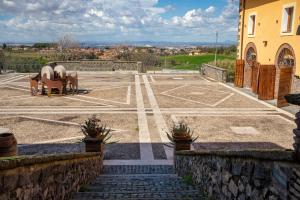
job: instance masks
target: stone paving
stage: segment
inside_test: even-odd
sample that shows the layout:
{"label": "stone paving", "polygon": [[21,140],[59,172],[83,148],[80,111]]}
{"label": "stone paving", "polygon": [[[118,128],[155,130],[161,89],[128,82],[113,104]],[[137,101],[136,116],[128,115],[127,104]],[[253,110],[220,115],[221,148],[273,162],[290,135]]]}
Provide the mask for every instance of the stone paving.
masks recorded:
{"label": "stone paving", "polygon": [[74,199],[79,200],[99,199],[124,200],[130,199],[135,200],[155,200],[159,199],[166,200],[199,200],[206,199],[200,189],[174,174],[173,166],[168,166],[106,166],[104,169],[104,174],[97,177],[96,181],[87,186],[83,186]]}
{"label": "stone paving", "polygon": [[293,138],[292,130],[295,126],[293,120],[293,115],[262,102],[227,85],[208,80],[196,74],[182,74],[162,73],[138,74],[123,72],[108,73],[104,72],[79,72],[79,87],[82,93],[60,97],[55,95],[49,98],[45,96],[32,97],[29,93],[28,84],[28,74],[16,74],[0,75],[0,127],[9,127],[14,133],[18,141],[20,154],[38,154],[83,151],[84,147],[80,141],[83,137],[78,125],[84,122],[91,114],[95,114],[113,129],[113,140],[119,143],[112,145],[107,145],[105,149],[105,165],[170,165],[173,161],[173,154],[172,149],[164,145],[168,140],[165,133],[173,122],[186,121],[199,137],[198,141],[194,144],[194,148],[221,149],[265,148],[292,149]]}

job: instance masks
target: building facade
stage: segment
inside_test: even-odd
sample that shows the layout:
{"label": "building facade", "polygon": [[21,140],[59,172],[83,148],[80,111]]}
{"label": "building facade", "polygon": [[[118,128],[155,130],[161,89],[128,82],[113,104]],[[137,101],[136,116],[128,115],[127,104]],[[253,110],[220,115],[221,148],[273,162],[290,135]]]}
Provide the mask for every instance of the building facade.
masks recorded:
{"label": "building facade", "polygon": [[240,0],[239,30],[238,57],[236,77],[240,79],[237,86],[251,88],[254,93],[258,93],[259,98],[265,100],[275,99],[279,107],[287,105],[284,99],[284,94],[300,92],[300,4],[300,0]]}

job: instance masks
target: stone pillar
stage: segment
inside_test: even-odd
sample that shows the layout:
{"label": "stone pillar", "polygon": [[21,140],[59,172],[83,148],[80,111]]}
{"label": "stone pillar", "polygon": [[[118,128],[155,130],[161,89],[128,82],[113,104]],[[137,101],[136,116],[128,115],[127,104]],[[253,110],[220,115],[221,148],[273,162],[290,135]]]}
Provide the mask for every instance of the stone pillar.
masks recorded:
{"label": "stone pillar", "polygon": [[143,64],[142,62],[137,62],[137,69],[138,73],[147,73],[147,69]]}
{"label": "stone pillar", "polygon": [[296,122],[297,128],[293,130],[294,134],[295,134],[294,139],[294,143],[293,145],[295,153],[295,158],[300,161],[300,110],[296,115],[295,124]]}

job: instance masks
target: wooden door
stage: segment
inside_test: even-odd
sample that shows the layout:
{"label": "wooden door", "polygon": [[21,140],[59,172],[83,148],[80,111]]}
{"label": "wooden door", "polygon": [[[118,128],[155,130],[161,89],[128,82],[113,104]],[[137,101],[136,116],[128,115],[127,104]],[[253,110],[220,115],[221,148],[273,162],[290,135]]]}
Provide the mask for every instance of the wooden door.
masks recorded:
{"label": "wooden door", "polygon": [[291,89],[292,81],[293,68],[292,67],[288,67],[280,66],[280,73],[279,84],[278,93],[277,106],[280,107],[288,106],[289,105],[287,101],[285,100],[284,96],[290,93]]}
{"label": "wooden door", "polygon": [[236,87],[243,87],[244,75],[244,60],[236,60],[236,64],[235,77],[235,82],[234,82]]}
{"label": "wooden door", "polygon": [[276,74],[276,69],[275,65],[260,65],[259,69],[258,88],[258,98],[262,100],[270,100],[274,99],[275,80]]}
{"label": "wooden door", "polygon": [[251,85],[253,93],[257,94],[258,90],[258,84],[259,68],[259,63],[255,62],[254,62],[252,66],[252,76]]}

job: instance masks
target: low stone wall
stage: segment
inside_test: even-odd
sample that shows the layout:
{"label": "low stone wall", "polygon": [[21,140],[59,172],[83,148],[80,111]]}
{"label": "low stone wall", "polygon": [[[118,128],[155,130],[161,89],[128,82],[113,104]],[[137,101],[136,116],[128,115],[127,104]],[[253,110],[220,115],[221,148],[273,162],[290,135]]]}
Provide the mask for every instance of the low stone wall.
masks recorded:
{"label": "low stone wall", "polygon": [[176,172],[181,176],[192,176],[194,183],[197,184],[207,192],[208,196],[214,199],[231,200],[236,199],[240,200],[251,199],[268,199],[273,200],[280,199],[284,200],[293,199],[293,200],[300,199],[300,164],[294,163],[292,151],[273,151],[264,151],[204,151],[198,152],[192,151],[180,152],[176,152],[175,165]]}
{"label": "low stone wall", "polygon": [[55,62],[59,65],[63,65],[67,70],[74,71],[112,71],[116,70],[133,71],[138,71],[144,73],[144,71],[147,71],[143,66],[141,62],[118,61],[110,60],[81,60],[79,61],[57,61]]}
{"label": "low stone wall", "polygon": [[292,92],[290,93],[300,93],[300,78],[298,77],[293,77],[293,81]]}
{"label": "low stone wall", "polygon": [[6,158],[0,159],[0,199],[6,200],[11,199],[70,199],[75,192],[78,191],[81,185],[90,183],[93,180],[101,173],[102,167],[102,159],[99,153],[79,153],[77,154],[63,154],[39,156],[29,156]]}
{"label": "low stone wall", "polygon": [[201,74],[208,77],[220,82],[227,82],[227,70],[225,69],[210,65],[207,64],[203,64],[201,70]]}

